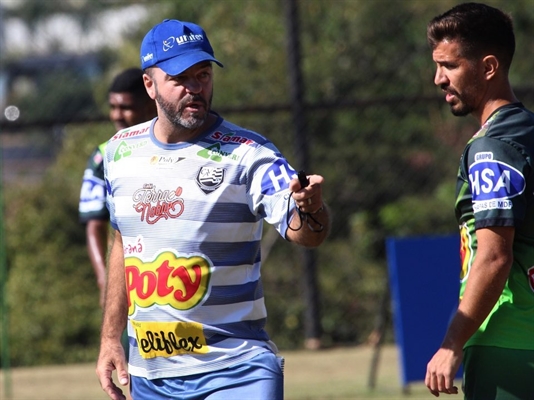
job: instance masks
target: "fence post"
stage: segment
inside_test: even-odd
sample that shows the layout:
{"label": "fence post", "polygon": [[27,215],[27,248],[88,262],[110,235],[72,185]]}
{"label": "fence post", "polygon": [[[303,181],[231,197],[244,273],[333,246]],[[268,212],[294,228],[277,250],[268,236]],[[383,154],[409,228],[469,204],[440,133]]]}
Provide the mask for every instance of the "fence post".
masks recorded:
{"label": "fence post", "polygon": [[[310,166],[309,159],[309,148],[306,125],[307,118],[304,100],[304,86],[302,80],[300,39],[299,32],[299,18],[296,0],[287,0],[283,2],[285,6],[287,41],[287,60],[291,99],[292,116],[295,133],[294,139],[295,147],[296,165],[307,172]],[[301,249],[303,268],[303,291],[306,310],[304,315],[305,347],[309,349],[316,349],[320,347],[320,339],[321,333],[319,303],[319,293],[316,274],[316,255],[314,249]]]}

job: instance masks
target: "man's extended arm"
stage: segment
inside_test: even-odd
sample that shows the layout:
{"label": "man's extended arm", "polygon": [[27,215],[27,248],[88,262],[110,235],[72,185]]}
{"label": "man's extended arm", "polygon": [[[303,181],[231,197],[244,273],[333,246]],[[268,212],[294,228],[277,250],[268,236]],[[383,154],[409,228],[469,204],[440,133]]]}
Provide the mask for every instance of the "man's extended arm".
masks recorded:
{"label": "man's extended arm", "polygon": [[477,230],[476,232],[478,245],[475,259],[471,267],[463,297],[457,311],[450,324],[441,346],[428,364],[425,381],[426,385],[434,395],[438,396],[439,392],[450,393],[457,393],[457,388],[453,386],[453,380],[463,359],[463,346],[482,324],[493,308],[503,290],[513,262],[513,241],[515,231],[513,227],[493,227]]}

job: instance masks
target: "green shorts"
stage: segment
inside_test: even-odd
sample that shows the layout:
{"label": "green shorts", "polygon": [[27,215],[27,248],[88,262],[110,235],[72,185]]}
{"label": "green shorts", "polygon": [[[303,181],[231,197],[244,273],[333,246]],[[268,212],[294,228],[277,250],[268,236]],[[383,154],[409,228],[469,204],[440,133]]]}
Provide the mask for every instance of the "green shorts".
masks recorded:
{"label": "green shorts", "polygon": [[463,389],[466,400],[519,400],[534,399],[534,350],[522,350],[485,346],[470,346],[464,349],[463,370]]}

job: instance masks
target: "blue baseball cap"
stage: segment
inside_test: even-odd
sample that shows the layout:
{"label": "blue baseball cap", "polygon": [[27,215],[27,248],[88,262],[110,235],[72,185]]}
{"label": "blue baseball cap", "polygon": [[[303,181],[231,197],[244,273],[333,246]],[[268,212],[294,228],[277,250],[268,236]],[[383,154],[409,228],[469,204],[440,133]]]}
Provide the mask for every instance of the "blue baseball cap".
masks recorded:
{"label": "blue baseball cap", "polygon": [[145,36],[142,42],[140,52],[141,64],[141,68],[145,69],[152,66],[156,66],[163,70],[166,74],[173,76],[177,75],[194,65],[203,61],[213,61],[221,67],[224,66],[214,57],[214,53],[207,36],[203,29],[199,26],[193,23],[167,19],[162,22],[154,26]]}

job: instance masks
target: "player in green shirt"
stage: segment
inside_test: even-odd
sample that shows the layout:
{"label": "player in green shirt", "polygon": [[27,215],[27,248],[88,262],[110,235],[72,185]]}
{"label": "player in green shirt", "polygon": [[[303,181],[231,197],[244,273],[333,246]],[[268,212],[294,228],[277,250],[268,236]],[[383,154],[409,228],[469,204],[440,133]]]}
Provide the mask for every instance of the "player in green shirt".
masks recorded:
{"label": "player in green shirt", "polygon": [[534,114],[525,108],[514,95],[508,79],[508,73],[515,49],[512,19],[500,10],[481,4],[466,2],[431,20],[428,26],[427,36],[436,65],[435,84],[442,89],[453,114],[457,116],[473,115],[482,127],[467,144],[460,162],[457,185],[456,215],[460,226],[462,261],[460,303],[446,333],[442,344],[428,364],[425,382],[431,393],[438,397],[440,393],[455,394],[459,391],[452,381],[462,362],[464,369],[463,390],[466,399],[480,399],[519,400],[534,399]]}

